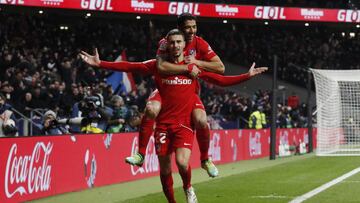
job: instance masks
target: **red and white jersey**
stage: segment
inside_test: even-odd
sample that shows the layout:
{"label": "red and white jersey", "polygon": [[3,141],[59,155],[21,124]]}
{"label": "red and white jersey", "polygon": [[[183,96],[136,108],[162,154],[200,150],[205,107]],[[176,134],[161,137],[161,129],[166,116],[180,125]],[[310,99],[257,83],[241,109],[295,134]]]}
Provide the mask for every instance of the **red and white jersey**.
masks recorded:
{"label": "red and white jersey", "polygon": [[[101,61],[100,66],[101,68],[118,71],[133,72],[137,72],[146,75],[154,75],[159,92],[153,95],[159,99],[151,98],[152,99],[157,100],[162,103],[162,110],[158,118],[158,122],[170,124],[181,124],[188,125],[189,123],[193,106],[196,101],[197,95],[195,95],[197,85],[197,81],[192,78],[187,74],[180,74],[171,76],[165,75],[160,75],[158,72],[155,59],[142,62],[128,62],[124,61],[118,62],[111,62]],[[206,81],[217,85],[226,86],[237,84],[247,80],[250,78],[249,73],[235,76],[226,76],[204,71],[198,77]]]}
{"label": "red and white jersey", "polygon": [[[184,56],[190,56],[190,55],[194,56],[197,60],[201,60],[208,61],[212,58],[217,55],[212,49],[208,43],[202,38],[198,36],[195,36],[193,40],[191,42],[187,43],[184,49]],[[164,38],[159,41],[158,51],[157,49],[157,55],[166,55],[167,51],[167,42],[166,38]],[[194,81],[197,83],[196,86],[197,88],[195,89],[196,93],[200,93],[200,85],[198,81],[199,80]]]}
{"label": "red and white jersey", "polygon": [[160,94],[162,100],[161,109],[156,121],[159,124],[190,124],[191,118],[191,113],[193,108],[195,97],[196,96],[195,91],[197,87],[196,79],[191,78],[188,74],[176,75],[161,75],[156,72],[155,77],[156,84]]}
{"label": "red and white jersey", "polygon": [[178,75],[163,75],[159,74],[156,64],[156,60],[149,60],[137,65],[136,66],[138,71],[141,71],[141,73],[146,75],[151,74],[155,76],[155,80],[157,88],[161,97],[161,111],[157,117],[156,121],[159,125],[166,124],[178,124],[189,125],[191,120],[191,114],[194,104],[196,93],[195,95],[195,90],[197,86],[196,79],[191,78],[188,74]]}

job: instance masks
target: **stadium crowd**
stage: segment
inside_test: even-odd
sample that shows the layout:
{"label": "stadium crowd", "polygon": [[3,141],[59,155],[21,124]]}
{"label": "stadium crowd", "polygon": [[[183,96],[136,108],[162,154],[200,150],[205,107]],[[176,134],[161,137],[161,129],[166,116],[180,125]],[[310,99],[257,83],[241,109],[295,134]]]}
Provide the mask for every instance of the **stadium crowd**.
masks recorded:
{"label": "stadium crowd", "polygon": [[[124,19],[69,17],[65,20],[54,14],[42,15],[11,14],[3,12],[0,15],[0,89],[7,106],[1,105],[0,114],[12,108],[29,118],[36,109],[51,109],[57,118],[71,118],[79,116],[79,110],[94,110],[104,119],[114,125],[121,125],[116,128],[117,132],[137,131],[136,123],[142,112],[147,98],[156,86],[151,78],[135,75],[136,91],[126,92],[115,89],[106,82],[110,72],[85,65],[78,56],[80,50],[91,51],[97,46],[102,60],[115,61],[125,49],[128,61],[141,61],[154,58],[158,40],[172,27],[161,21],[136,21]],[[279,56],[279,77],[304,86],[306,79],[306,67],[338,69],[343,67],[359,69],[359,56],[360,44],[358,35],[343,34],[337,30],[319,26],[306,28],[302,27],[244,25],[240,24],[229,25],[221,24],[206,26],[199,22],[199,34],[207,40],[222,59],[246,67],[254,61],[261,65],[271,65],[275,54]],[[213,129],[230,128],[248,128],[249,117],[254,110],[259,109],[265,113],[266,117],[263,127],[269,127],[270,107],[270,91],[258,91],[251,97],[246,97],[237,92],[233,92],[203,83],[201,96],[209,116],[209,121]],[[294,106],[279,105],[278,120],[279,127],[306,127],[306,105],[298,104]],[[96,115],[86,121],[91,122]],[[102,113],[97,111],[103,107]]]}

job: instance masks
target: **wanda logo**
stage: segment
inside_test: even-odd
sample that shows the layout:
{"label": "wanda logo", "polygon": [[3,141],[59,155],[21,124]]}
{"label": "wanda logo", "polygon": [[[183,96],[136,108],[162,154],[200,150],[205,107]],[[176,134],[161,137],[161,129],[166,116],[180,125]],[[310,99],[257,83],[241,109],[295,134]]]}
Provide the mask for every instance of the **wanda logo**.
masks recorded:
{"label": "wanda logo", "polygon": [[51,179],[51,170],[52,166],[48,164],[48,161],[53,148],[53,143],[49,142],[46,144],[43,142],[38,142],[34,147],[31,154],[26,154],[21,152],[21,148],[18,148],[17,144],[13,144],[8,155],[5,173],[5,182],[4,182],[6,197],[10,198],[18,193],[21,195],[35,193],[41,191],[47,191],[50,189]]}

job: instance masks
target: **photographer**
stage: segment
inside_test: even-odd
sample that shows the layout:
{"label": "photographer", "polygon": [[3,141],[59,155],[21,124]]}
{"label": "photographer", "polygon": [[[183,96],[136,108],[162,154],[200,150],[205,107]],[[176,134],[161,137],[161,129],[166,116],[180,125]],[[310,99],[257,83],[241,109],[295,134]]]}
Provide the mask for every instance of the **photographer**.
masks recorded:
{"label": "photographer", "polygon": [[128,109],[125,105],[122,97],[118,95],[114,95],[111,99],[111,104],[113,109],[113,113],[111,118],[108,122],[107,130],[105,130],[109,133],[115,133],[124,132],[125,128],[125,120],[127,116],[129,110]]}
{"label": "photographer", "polygon": [[[79,113],[78,111],[77,115],[81,116],[69,120],[71,121],[67,123],[70,124],[80,125],[80,131],[83,133],[104,133],[107,125],[107,122],[111,115],[111,109],[105,106],[104,105],[103,98],[101,94],[98,93],[91,96],[87,96],[81,101],[77,104]],[[76,122],[72,122],[73,119]]]}
{"label": "photographer", "polygon": [[111,118],[108,122],[108,126],[106,132],[111,133],[128,132],[137,131],[137,126],[140,124],[141,116],[136,105],[130,107],[126,106],[122,97],[118,95],[114,95],[111,99],[111,104],[113,109],[113,113]]}
{"label": "photographer", "polygon": [[138,126],[140,125],[142,117],[142,114],[141,114],[137,105],[133,105],[131,106],[130,106],[127,120],[126,121],[127,124],[125,128],[125,132],[130,132],[139,131]]}
{"label": "photographer", "polygon": [[49,110],[45,112],[43,119],[43,126],[41,132],[41,134],[46,135],[54,135],[69,134],[69,131],[64,127],[60,126],[60,123],[58,123],[57,118],[57,116],[55,112],[51,110]]}

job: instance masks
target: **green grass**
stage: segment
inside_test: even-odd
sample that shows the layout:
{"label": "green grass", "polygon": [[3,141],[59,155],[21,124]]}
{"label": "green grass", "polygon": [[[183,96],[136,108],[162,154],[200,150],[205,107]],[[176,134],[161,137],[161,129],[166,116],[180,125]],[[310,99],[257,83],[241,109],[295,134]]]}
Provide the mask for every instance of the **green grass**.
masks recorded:
{"label": "green grass", "polygon": [[[219,166],[221,177],[213,179],[208,178],[203,170],[194,170],[193,175],[193,183],[199,202],[212,203],[242,202],[246,203],[269,202],[288,202],[294,198],[310,191],[352,170],[360,166],[360,157],[316,157],[312,155],[306,155],[279,159],[272,161],[265,159],[261,159],[241,162]],[[154,203],[167,202],[161,191],[160,181],[158,177],[138,181],[108,186],[74,193],[70,193],[53,197],[43,199],[35,202],[99,202]],[[360,175],[357,174],[315,196],[306,202],[359,202],[360,196]],[[175,184],[175,194],[178,202],[185,202],[185,198],[181,186],[181,182],[178,174],[174,174]]]}
{"label": "green grass", "polygon": [[342,182],[341,182],[334,186],[306,201],[304,202],[307,203],[322,203],[335,202],[339,203],[346,202],[360,202],[360,174],[355,174],[354,176],[350,177]]}

